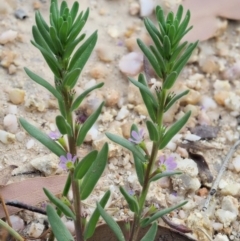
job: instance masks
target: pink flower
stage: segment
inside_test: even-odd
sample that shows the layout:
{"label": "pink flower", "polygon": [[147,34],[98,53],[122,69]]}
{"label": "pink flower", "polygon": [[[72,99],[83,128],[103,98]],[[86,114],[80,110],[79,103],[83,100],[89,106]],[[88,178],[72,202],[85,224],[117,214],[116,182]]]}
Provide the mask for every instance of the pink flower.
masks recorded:
{"label": "pink flower", "polygon": [[57,140],[61,138],[62,136],[62,134],[58,131],[60,130],[55,130],[57,131],[52,131],[47,135],[53,140]]}
{"label": "pink flower", "polygon": [[75,156],[73,157],[71,153],[67,153],[67,156],[60,156],[60,161],[59,166],[64,170],[66,170],[72,168],[77,158],[77,156]]}
{"label": "pink flower", "polygon": [[144,137],[144,130],[142,129],[141,128],[139,132],[133,130],[131,133],[131,138],[129,138],[129,141],[135,144],[139,144],[143,141]]}
{"label": "pink flower", "polygon": [[167,158],[164,157],[166,156],[160,156],[159,159],[159,167],[162,172],[166,172],[175,170],[177,166],[177,164],[174,160],[174,157],[170,156]]}

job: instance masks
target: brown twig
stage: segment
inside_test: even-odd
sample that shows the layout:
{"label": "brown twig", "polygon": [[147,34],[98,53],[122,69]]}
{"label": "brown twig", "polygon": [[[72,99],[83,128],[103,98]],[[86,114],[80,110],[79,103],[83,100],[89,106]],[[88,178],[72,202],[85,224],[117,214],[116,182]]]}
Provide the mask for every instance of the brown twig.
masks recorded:
{"label": "brown twig", "polygon": [[2,204],[6,219],[7,222],[10,227],[12,227],[12,226],[9,216],[8,210],[5,204],[4,198],[3,198],[1,194],[0,195],[0,203]]}

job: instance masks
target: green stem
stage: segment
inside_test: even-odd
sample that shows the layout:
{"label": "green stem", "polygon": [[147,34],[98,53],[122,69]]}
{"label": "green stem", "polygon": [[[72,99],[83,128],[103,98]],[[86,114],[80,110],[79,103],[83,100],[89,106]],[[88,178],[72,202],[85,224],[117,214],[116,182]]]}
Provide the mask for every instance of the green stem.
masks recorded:
{"label": "green stem", "polygon": [[12,228],[6,223],[0,219],[0,226],[8,231],[9,234],[16,239],[20,241],[24,241],[25,239],[22,237]]}
{"label": "green stem", "polygon": [[138,213],[134,215],[134,219],[129,240],[130,241],[137,241],[138,239],[138,235],[140,228],[140,224],[141,218],[145,204],[150,184],[150,182],[149,182],[158,152],[161,139],[163,135],[163,130],[162,126],[163,122],[164,108],[165,103],[166,95],[167,94],[165,89],[163,89],[159,100],[159,107],[157,111],[157,120],[158,130],[160,134],[160,137],[158,142],[154,142],[152,148],[151,154],[147,168],[145,173],[143,186],[141,194],[139,200],[139,211]]}

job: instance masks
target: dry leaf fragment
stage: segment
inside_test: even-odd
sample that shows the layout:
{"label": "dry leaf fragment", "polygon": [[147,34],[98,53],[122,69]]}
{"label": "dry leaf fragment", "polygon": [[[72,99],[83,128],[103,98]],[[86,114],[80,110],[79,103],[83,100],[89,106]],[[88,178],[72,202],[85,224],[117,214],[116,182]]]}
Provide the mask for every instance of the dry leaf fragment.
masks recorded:
{"label": "dry leaf fragment", "polygon": [[184,9],[189,9],[191,13],[191,17],[189,26],[193,26],[193,29],[186,35],[185,40],[192,42],[198,40],[203,41],[218,35],[219,28],[226,28],[226,24],[221,22],[220,17],[229,19],[234,20],[240,20],[240,16],[239,12],[240,6],[240,0],[217,0],[219,1],[213,0],[184,0],[183,5]]}
{"label": "dry leaf fragment", "polygon": [[[51,191],[52,193],[56,195],[61,193],[65,184],[67,177],[67,175],[59,175],[61,176],[41,177],[33,178],[24,180],[24,181],[19,182],[10,184],[2,187],[0,185],[0,192],[3,197],[4,197],[5,201],[11,201],[15,200],[31,205],[35,205],[43,201],[47,200],[47,198],[42,189],[44,187]],[[12,207],[8,207],[9,214],[11,215],[19,211],[21,210],[18,208]],[[0,206],[0,218],[3,218],[5,216],[4,211],[1,205]]]}

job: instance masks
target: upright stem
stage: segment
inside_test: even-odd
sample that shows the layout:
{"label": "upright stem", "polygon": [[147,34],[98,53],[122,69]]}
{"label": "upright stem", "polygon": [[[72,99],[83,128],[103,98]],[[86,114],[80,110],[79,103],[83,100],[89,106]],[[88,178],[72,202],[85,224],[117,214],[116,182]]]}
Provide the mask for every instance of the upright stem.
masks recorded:
{"label": "upright stem", "polygon": [[141,194],[139,200],[139,211],[138,213],[134,215],[134,219],[133,224],[131,230],[129,241],[138,241],[138,235],[140,228],[140,223],[142,214],[145,204],[146,199],[150,184],[149,180],[152,173],[152,172],[159,148],[159,144],[160,144],[163,133],[162,132],[162,125],[163,121],[164,107],[166,96],[166,91],[167,90],[163,89],[159,100],[159,107],[157,111],[157,121],[158,130],[160,134],[160,137],[158,141],[153,143],[151,154],[147,167],[144,178],[144,182]]}

